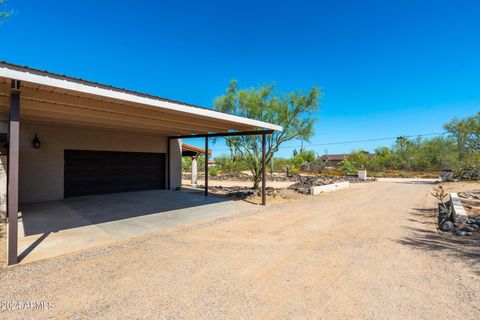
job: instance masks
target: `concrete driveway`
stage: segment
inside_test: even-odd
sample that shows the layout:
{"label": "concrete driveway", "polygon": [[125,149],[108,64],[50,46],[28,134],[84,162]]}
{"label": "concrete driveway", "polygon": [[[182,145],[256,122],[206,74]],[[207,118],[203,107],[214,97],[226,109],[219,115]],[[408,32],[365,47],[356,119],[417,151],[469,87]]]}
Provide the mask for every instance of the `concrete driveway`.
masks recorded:
{"label": "concrete driveway", "polygon": [[19,252],[21,262],[28,262],[56,256],[144,234],[166,228],[193,221],[256,208],[256,206],[240,201],[234,201],[214,196],[205,197],[202,193],[187,190],[181,191],[150,190],[137,192],[120,193],[77,197],[56,201],[29,204],[21,206],[21,218],[19,222]]}

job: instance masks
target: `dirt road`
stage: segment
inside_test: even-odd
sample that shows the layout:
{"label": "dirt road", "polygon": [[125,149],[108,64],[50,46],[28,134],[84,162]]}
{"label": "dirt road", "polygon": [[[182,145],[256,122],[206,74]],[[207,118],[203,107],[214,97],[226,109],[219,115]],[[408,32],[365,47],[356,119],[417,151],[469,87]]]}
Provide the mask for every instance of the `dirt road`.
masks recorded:
{"label": "dirt road", "polygon": [[0,301],[37,301],[54,302],[51,310],[1,311],[1,318],[15,319],[23,316],[39,318],[52,317],[80,319],[104,318],[127,319],[185,319],[476,319],[480,319],[480,282],[479,253],[454,251],[445,240],[437,240],[429,210],[434,205],[428,194],[433,185],[417,183],[371,183],[354,185],[348,190],[320,196],[311,200],[277,203],[253,213],[220,218],[174,229],[120,244],[1,271]]}

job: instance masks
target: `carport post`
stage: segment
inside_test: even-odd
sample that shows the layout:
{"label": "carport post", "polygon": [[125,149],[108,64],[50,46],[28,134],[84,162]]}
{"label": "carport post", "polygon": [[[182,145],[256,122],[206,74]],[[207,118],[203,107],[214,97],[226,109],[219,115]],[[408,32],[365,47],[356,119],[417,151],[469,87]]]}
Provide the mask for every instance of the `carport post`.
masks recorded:
{"label": "carport post", "polygon": [[266,134],[264,133],[262,133],[262,205],[266,205]]}
{"label": "carport post", "polygon": [[19,136],[20,114],[20,81],[12,79],[11,84],[9,121],[8,148],[8,174],[7,179],[8,183],[7,192],[7,204],[8,226],[8,265],[12,265],[18,263],[18,182],[19,160]]}
{"label": "carport post", "polygon": [[208,138],[211,137],[241,136],[252,135],[262,135],[262,205],[266,205],[266,134],[272,134],[275,130],[265,130],[261,131],[253,131],[231,132],[223,132],[207,134],[190,135],[186,135],[171,137],[170,138],[182,139],[191,138],[205,138],[205,196],[208,196]]}
{"label": "carport post", "polygon": [[208,158],[209,160],[208,153],[208,137],[209,136],[205,137],[205,196],[208,196]]}
{"label": "carport post", "polygon": [[167,190],[170,190],[171,188],[171,178],[170,169],[171,145],[171,141],[170,136],[167,140],[167,161]]}

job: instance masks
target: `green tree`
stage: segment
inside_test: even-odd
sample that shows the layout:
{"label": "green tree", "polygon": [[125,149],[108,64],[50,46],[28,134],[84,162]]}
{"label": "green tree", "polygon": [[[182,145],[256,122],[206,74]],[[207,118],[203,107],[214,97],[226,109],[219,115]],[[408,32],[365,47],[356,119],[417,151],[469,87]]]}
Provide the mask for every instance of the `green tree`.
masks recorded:
{"label": "green tree", "polygon": [[347,163],[348,165],[352,165],[355,169],[359,169],[364,168],[368,169],[370,166],[369,162],[370,160],[370,156],[368,152],[363,150],[355,150],[349,155],[347,157],[348,162]]}
{"label": "green tree", "polygon": [[450,133],[454,140],[457,145],[459,157],[461,161],[467,161],[478,158],[480,153],[480,112],[476,113],[478,114],[462,119],[455,119],[445,124],[444,128]]}
{"label": "green tree", "polygon": [[350,174],[354,174],[357,169],[354,164],[350,161],[347,158],[340,163],[339,167],[343,174],[349,175]]}
{"label": "green tree", "polygon": [[300,148],[300,152],[294,152],[294,156],[290,159],[290,162],[293,167],[298,168],[304,164],[309,162],[313,162],[316,158],[316,155],[314,151],[308,151],[301,149]]}
{"label": "green tree", "polygon": [[459,162],[457,148],[454,142],[450,139],[442,137],[435,137],[435,138],[424,140],[419,144],[418,151],[415,158],[414,168],[418,170],[438,170],[446,168],[452,169],[457,168]]}
{"label": "green tree", "polygon": [[[239,90],[237,81],[231,81],[224,95],[215,99],[214,104],[216,110],[259,120],[277,124],[283,127],[283,131],[267,135],[266,148],[266,157],[267,167],[280,145],[287,141],[294,140],[307,141],[313,134],[313,126],[316,119],[313,115],[318,109],[320,97],[320,90],[315,87],[305,94],[297,92],[286,94],[276,94],[273,85],[267,85],[256,88]],[[261,136],[241,136],[239,137],[226,137],[225,141],[231,152],[232,156],[240,158],[253,174],[254,188],[258,188],[261,178]]]}
{"label": "green tree", "polygon": [[394,164],[395,155],[394,153],[390,148],[386,147],[379,147],[375,149],[375,152],[368,167],[368,169],[377,170],[383,170],[392,168]]}
{"label": "green tree", "polygon": [[400,169],[413,169],[413,164],[416,150],[418,145],[418,141],[412,140],[403,136],[399,136],[401,137],[397,137],[395,144],[393,147],[393,151],[395,154],[395,168]]}

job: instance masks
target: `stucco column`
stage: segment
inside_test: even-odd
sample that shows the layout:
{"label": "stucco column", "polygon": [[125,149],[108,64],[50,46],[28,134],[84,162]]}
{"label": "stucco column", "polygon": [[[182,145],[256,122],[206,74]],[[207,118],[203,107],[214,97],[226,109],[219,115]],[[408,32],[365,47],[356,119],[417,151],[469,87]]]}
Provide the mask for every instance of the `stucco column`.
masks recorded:
{"label": "stucco column", "polygon": [[208,173],[209,169],[208,164],[209,160],[208,141],[208,136],[206,136],[205,139],[205,166],[204,164],[205,170],[205,178],[204,176],[205,186],[204,195],[207,196],[208,196],[208,178],[209,174]]}
{"label": "stucco column", "polygon": [[192,158],[191,167],[191,184],[192,186],[196,186],[198,181],[198,173],[197,168],[198,170],[197,163],[197,156],[193,156]]}
{"label": "stucco column", "polygon": [[10,98],[10,113],[8,138],[9,148],[8,152],[7,201],[8,227],[8,265],[12,265],[18,263],[18,191],[19,157],[19,138],[20,116],[20,82],[16,80],[12,80]]}
{"label": "stucco column", "polygon": [[167,185],[167,188],[170,188],[170,190],[174,190],[181,187],[182,169],[181,163],[182,157],[182,150],[181,146],[182,142],[181,139],[177,139],[171,138],[173,139],[168,139],[169,146],[168,157],[169,165],[168,163],[167,170],[169,171],[169,175],[170,185]]}

